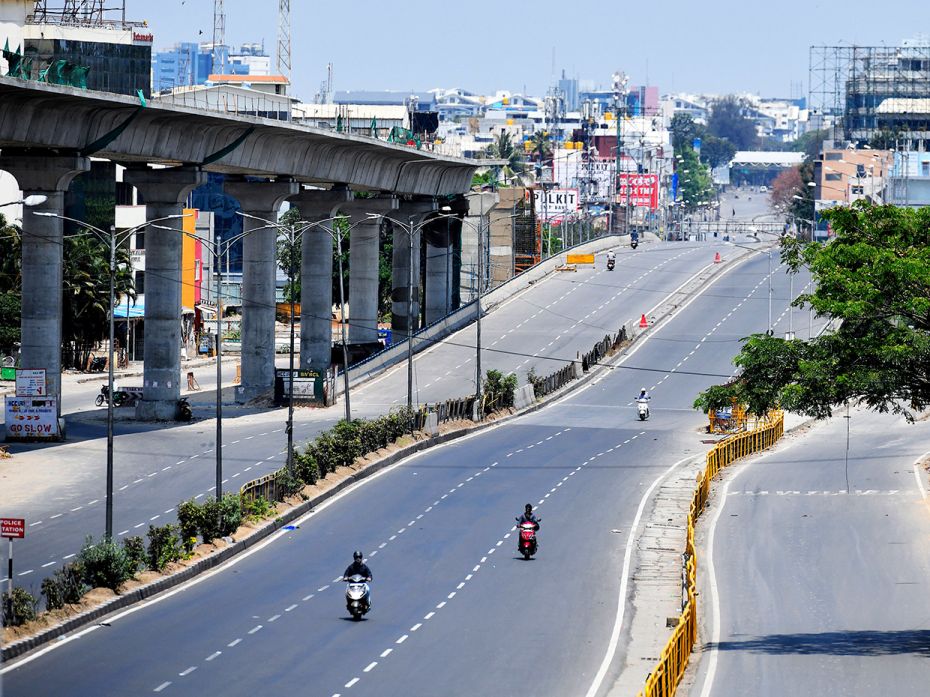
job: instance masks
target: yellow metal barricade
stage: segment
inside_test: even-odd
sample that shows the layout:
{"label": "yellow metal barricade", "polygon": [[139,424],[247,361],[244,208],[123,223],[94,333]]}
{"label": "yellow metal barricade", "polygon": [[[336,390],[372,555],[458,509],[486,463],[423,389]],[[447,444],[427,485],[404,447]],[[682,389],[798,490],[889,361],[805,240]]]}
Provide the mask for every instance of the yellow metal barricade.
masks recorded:
{"label": "yellow metal barricade", "polygon": [[706,506],[710,490],[710,483],[720,470],[737,459],[770,447],[783,435],[783,412],[770,413],[754,430],[733,435],[714,445],[707,453],[705,470],[698,475],[687,520],[687,532],[685,550],[685,591],[687,598],[676,626],[662,653],[656,666],[647,678],[639,697],[672,697],[688,664],[693,647],[697,640],[697,599],[695,591],[697,567],[697,560],[694,542],[694,525]]}

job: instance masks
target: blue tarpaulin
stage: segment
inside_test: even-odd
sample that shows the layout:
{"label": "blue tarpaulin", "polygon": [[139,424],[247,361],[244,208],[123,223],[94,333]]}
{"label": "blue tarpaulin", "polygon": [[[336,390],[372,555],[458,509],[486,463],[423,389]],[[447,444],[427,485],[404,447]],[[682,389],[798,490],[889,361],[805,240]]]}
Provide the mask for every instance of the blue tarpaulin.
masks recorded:
{"label": "blue tarpaulin", "polygon": [[144,318],[144,299],[136,299],[135,301],[129,300],[125,300],[116,306],[113,314],[114,318],[127,319]]}

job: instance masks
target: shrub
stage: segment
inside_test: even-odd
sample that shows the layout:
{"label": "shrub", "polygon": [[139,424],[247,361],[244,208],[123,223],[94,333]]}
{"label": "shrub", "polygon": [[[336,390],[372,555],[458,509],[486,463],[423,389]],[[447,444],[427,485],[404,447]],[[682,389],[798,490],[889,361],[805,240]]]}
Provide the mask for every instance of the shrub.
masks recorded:
{"label": "shrub", "polygon": [[171,524],[158,527],[150,525],[148,533],[149,542],[148,553],[148,563],[151,570],[161,571],[170,563],[180,560],[182,556],[181,544],[178,535],[178,526]]}
{"label": "shrub", "polygon": [[42,580],[41,591],[46,600],[46,606],[49,610],[60,609],[65,605],[78,603],[88,587],[83,583],[83,570],[79,562],[72,562],[55,571],[53,576]]}
{"label": "shrub", "polygon": [[278,488],[283,497],[292,495],[302,490],[305,484],[299,473],[299,468],[296,463],[296,456],[295,459],[295,473],[293,474],[285,467],[277,473],[276,479]]}
{"label": "shrub", "polygon": [[359,435],[359,428],[356,422],[341,420],[331,430],[333,443],[334,461],[334,467],[349,465],[358,457],[363,454],[361,441]]}
{"label": "shrub", "polygon": [[196,544],[198,531],[202,526],[203,509],[193,498],[178,504],[177,511],[181,543],[185,552],[190,553]]}
{"label": "shrub", "polygon": [[272,510],[272,506],[264,497],[259,495],[253,499],[244,499],[242,507],[243,515],[249,519],[260,519],[266,517]]}
{"label": "shrub", "polygon": [[144,542],[141,536],[133,536],[123,539],[123,545],[132,574],[133,574],[147,567],[147,560]]}
{"label": "shrub", "polygon": [[531,368],[527,374],[527,383],[533,386],[534,392],[534,397],[538,396],[539,391],[544,379],[539,377],[535,372],[535,368]]}
{"label": "shrub", "polygon": [[239,526],[242,520],[241,499],[237,493],[228,492],[218,501],[212,498],[205,501],[201,507],[200,530],[203,541],[208,542],[232,534]]}
{"label": "shrub", "polygon": [[388,442],[394,442],[405,434],[411,431],[411,426],[414,416],[413,410],[405,407],[393,408],[385,418],[386,420]]}
{"label": "shrub", "polygon": [[517,378],[516,374],[512,373],[505,376],[499,371],[495,370],[488,370],[486,374],[485,383],[485,393],[488,397],[485,408],[487,414],[498,408],[504,408],[512,406],[514,402],[514,394],[517,384]]}
{"label": "shrub", "polygon": [[313,453],[309,447],[302,453],[294,452],[294,464],[296,477],[304,482],[314,485],[320,476],[320,469]]}
{"label": "shrub", "polygon": [[105,538],[95,544],[92,538],[88,537],[78,557],[82,570],[83,581],[93,588],[102,587],[117,590],[120,584],[132,577],[133,571],[126,550],[111,539]]}
{"label": "shrub", "polygon": [[38,600],[24,588],[14,587],[11,595],[5,591],[0,598],[3,607],[2,616],[4,626],[18,626],[35,619]]}

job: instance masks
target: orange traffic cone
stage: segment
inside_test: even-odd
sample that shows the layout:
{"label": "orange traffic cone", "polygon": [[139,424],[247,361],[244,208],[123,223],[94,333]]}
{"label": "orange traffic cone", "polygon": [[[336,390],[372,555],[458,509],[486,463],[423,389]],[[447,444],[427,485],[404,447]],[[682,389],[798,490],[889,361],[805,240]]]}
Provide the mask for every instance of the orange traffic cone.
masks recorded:
{"label": "orange traffic cone", "polygon": [[644,314],[642,314],[640,319],[639,326],[641,328],[648,328],[648,322]]}
{"label": "orange traffic cone", "polygon": [[722,260],[719,252],[716,252],[714,258],[713,263],[721,263]]}

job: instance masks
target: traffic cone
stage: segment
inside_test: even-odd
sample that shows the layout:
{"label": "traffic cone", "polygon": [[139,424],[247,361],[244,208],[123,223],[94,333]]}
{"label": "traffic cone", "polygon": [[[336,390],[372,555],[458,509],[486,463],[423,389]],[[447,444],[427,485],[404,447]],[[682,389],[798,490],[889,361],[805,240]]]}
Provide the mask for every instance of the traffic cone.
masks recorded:
{"label": "traffic cone", "polygon": [[719,251],[715,253],[715,257],[714,258],[713,263],[721,263],[722,260]]}
{"label": "traffic cone", "polygon": [[648,328],[648,322],[644,314],[642,314],[640,319],[639,326],[641,328]]}

